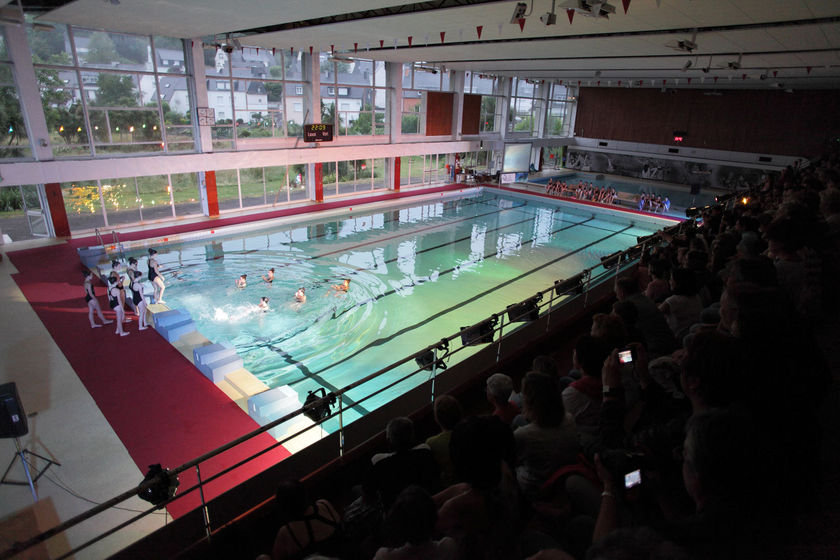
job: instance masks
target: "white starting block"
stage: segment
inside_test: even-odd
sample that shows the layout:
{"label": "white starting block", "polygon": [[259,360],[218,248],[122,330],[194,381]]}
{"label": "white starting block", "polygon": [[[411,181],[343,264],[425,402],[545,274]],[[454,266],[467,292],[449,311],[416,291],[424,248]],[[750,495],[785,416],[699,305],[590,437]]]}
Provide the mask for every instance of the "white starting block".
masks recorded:
{"label": "white starting block", "polygon": [[191,316],[187,311],[181,310],[172,310],[153,314],[155,329],[171,343],[177,340],[182,336],[187,333],[195,331],[195,325],[191,318]]}
{"label": "white starting block", "polygon": [[226,375],[243,367],[243,360],[236,352],[233,346],[227,342],[223,342],[218,344],[211,344],[206,346],[198,347],[193,350],[193,361],[197,368],[209,379],[215,383],[222,381]]}
{"label": "white starting block", "polygon": [[[302,405],[295,390],[288,385],[284,385],[255,395],[248,399],[248,413],[259,425],[263,426],[301,408]],[[270,434],[278,440],[283,438],[291,425],[298,421],[298,418],[293,418],[269,430]]]}

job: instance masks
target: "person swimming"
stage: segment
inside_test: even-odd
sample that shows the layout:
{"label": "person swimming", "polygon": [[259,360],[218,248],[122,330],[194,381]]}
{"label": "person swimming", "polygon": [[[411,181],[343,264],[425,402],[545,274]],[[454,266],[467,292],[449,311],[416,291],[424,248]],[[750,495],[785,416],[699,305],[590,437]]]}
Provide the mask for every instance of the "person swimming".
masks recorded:
{"label": "person swimming", "polygon": [[265,312],[269,311],[270,307],[269,306],[269,298],[264,296],[260,299],[258,306],[261,311]]}
{"label": "person swimming", "polygon": [[275,270],[274,268],[270,268],[267,273],[267,275],[263,275],[262,278],[265,282],[270,284],[273,283],[274,278],[275,274]]}
{"label": "person swimming", "polygon": [[302,304],[306,302],[306,296],[305,289],[304,287],[300,287],[296,292],[294,296],[295,300],[299,303]]}
{"label": "person swimming", "polygon": [[341,294],[349,291],[350,279],[348,278],[344,278],[341,284],[333,285],[331,287],[335,292],[336,297]]}
{"label": "person swimming", "polygon": [[246,277],[247,279],[247,274],[242,274],[235,282],[235,286],[238,288],[245,288],[247,285]]}

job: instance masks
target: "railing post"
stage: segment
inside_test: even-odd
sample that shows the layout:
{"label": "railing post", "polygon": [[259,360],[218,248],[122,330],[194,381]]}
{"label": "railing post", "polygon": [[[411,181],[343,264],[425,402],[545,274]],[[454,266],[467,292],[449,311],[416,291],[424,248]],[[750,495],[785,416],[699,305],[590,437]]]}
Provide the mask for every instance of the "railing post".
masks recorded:
{"label": "railing post", "polygon": [[552,288],[550,291],[551,296],[550,297],[548,308],[548,314],[546,324],[546,332],[548,332],[550,328],[550,319],[553,309],[553,304],[555,296],[555,290]]}
{"label": "railing post", "polygon": [[339,443],[340,447],[339,452],[340,456],[343,457],[344,453],[345,446],[343,416],[343,394],[339,394],[338,397],[339,426]]}
{"label": "railing post", "polygon": [[431,402],[433,403],[435,399],[435,387],[437,368],[437,364],[438,356],[437,354],[438,348],[436,347],[432,350],[433,354],[433,358],[431,380]]}
{"label": "railing post", "polygon": [[198,484],[202,506],[202,512],[204,524],[205,531],[208,542],[210,542],[211,538],[211,531],[210,526],[209,513],[207,507],[203,490],[203,485],[201,477],[200,468],[199,464],[195,465],[199,486]]}
{"label": "railing post", "polygon": [[496,363],[499,363],[500,359],[503,330],[505,315],[505,313],[502,313],[499,328],[499,337],[497,345],[497,350]]}

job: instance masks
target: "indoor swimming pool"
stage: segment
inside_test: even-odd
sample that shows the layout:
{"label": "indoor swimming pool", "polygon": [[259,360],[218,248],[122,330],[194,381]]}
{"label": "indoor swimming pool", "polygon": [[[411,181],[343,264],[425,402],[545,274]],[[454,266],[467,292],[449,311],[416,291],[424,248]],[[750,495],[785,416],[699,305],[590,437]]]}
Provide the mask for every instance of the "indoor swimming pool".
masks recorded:
{"label": "indoor swimming pool", "polygon": [[[645,236],[672,222],[482,188],[466,196],[452,195],[301,223],[287,224],[244,234],[156,247],[167,285],[164,298],[170,308],[187,309],[195,320],[198,331],[213,342],[231,342],[248,369],[271,388],[283,385],[294,387],[302,403],[310,390],[335,391],[491,315],[599,262],[601,257],[636,244],[637,236]],[[364,397],[418,368],[411,361],[345,394],[345,424],[427,380],[430,372],[419,373],[360,403]],[[248,286],[238,289],[235,280],[245,273]],[[263,280],[271,267],[276,272],[272,283]],[[305,303],[294,297],[301,287],[305,292]],[[258,306],[262,297],[269,298],[267,311]],[[325,427],[330,432],[338,427],[332,420]],[[459,360],[477,350],[458,353]],[[349,279],[347,292],[339,287]]]}

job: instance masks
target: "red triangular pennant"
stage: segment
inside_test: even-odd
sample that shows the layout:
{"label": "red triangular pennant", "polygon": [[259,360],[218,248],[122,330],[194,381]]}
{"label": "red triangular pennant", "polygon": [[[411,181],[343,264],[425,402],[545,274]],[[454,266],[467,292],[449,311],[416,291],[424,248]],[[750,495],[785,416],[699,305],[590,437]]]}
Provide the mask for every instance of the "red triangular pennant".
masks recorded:
{"label": "red triangular pennant", "polygon": [[293,56],[294,48],[292,47],[290,47],[290,56]]}
{"label": "red triangular pennant", "polygon": [[777,75],[778,71],[774,70],[773,73],[774,79]]}
{"label": "red triangular pennant", "polygon": [[563,84],[563,80],[559,80],[559,81],[558,85],[562,85]]}
{"label": "red triangular pennant", "polygon": [[330,50],[333,55],[334,53],[334,45],[331,44],[330,47],[331,47]]}
{"label": "red triangular pennant", "polygon": [[810,66],[806,66],[806,70],[809,75],[812,69],[812,67]]}
{"label": "red triangular pennant", "polygon": [[412,36],[408,36],[408,46],[411,47],[412,45],[412,41],[413,37]]}
{"label": "red triangular pennant", "polygon": [[380,44],[380,48],[384,48],[384,40],[380,40],[379,42]]}
{"label": "red triangular pennant", "polygon": [[643,82],[642,80],[639,80],[638,85],[641,86],[642,86]]}
{"label": "red triangular pennant", "polygon": [[524,32],[525,18],[520,18],[518,21],[519,27],[520,25],[520,30]]}
{"label": "red triangular pennant", "polygon": [[274,48],[272,48],[272,54],[273,56],[276,55],[276,49]]}
{"label": "red triangular pennant", "polygon": [[572,24],[575,12],[575,10],[569,9],[568,8],[567,13],[568,19],[570,23],[571,24]]}
{"label": "red triangular pennant", "polygon": [[258,56],[259,52],[259,48],[256,48],[256,53]]}
{"label": "red triangular pennant", "polygon": [[718,76],[714,76],[714,83],[717,83],[718,79]]}
{"label": "red triangular pennant", "polygon": [[358,43],[356,42],[354,42],[354,53],[357,53]]}
{"label": "red triangular pennant", "polygon": [[618,82],[618,86],[620,87],[622,82],[620,79]]}
{"label": "red triangular pennant", "polygon": [[442,31],[441,33],[440,31],[441,43],[444,43],[445,32]]}
{"label": "red triangular pennant", "polygon": [[478,37],[479,39],[481,38],[481,34],[482,32],[483,26],[477,26],[476,28]]}
{"label": "red triangular pennant", "polygon": [[313,46],[310,46],[309,48],[310,56],[312,56],[313,52]]}
{"label": "red triangular pennant", "polygon": [[743,74],[742,75],[742,80],[745,80],[747,76],[747,74],[745,73]]}
{"label": "red triangular pennant", "polygon": [[688,78],[687,79],[687,83],[690,84],[691,84],[691,82],[692,78],[690,77]]}
{"label": "red triangular pennant", "polygon": [[624,13],[626,14],[628,10],[630,3],[631,0],[622,0],[623,7],[624,9]]}

